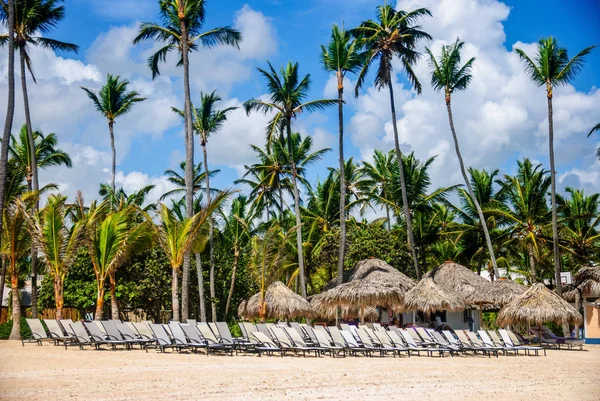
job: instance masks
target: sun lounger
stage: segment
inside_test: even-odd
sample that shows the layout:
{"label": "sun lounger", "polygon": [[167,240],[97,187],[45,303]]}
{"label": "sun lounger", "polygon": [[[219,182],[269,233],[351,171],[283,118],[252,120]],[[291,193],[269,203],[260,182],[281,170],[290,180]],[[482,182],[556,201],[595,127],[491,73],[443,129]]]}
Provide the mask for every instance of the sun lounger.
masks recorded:
{"label": "sun lounger", "polygon": [[272,335],[268,328],[267,324],[261,323],[259,323],[255,325],[257,330],[258,331],[266,335],[267,337],[272,338]]}
{"label": "sun lounger", "polygon": [[330,356],[335,357],[336,353],[339,356],[342,352],[345,357],[346,353],[345,345],[340,343],[336,343],[331,337],[327,330],[322,326],[315,326],[313,331],[318,342],[317,345],[322,348],[329,352]]}
{"label": "sun lounger", "polygon": [[78,321],[77,322],[73,322],[69,325],[69,329],[73,334],[75,336],[75,340],[71,342],[64,342],[65,350],[70,345],[78,345],[82,350],[84,346],[91,346],[97,349],[106,342],[101,339],[96,341],[89,335],[84,326],[82,322]]}
{"label": "sun lounger", "polygon": [[217,322],[216,325],[218,331],[219,337],[220,337],[222,342],[228,344],[236,344],[243,343],[242,339],[233,337],[229,328],[229,327],[226,322]]}
{"label": "sun lounger", "polygon": [[432,346],[428,347],[422,345],[418,345],[409,331],[405,329],[400,329],[400,332],[408,348],[412,351],[417,352],[418,356],[420,356],[420,352],[426,352],[428,356],[432,356],[434,351],[438,353],[439,356],[443,356],[444,352],[448,352],[450,351],[442,348],[437,348]]}
{"label": "sun lounger", "polygon": [[48,336],[42,324],[39,319],[25,319],[30,328],[31,332],[31,338],[25,338],[21,339],[23,347],[26,342],[29,343],[35,343],[40,346],[41,346],[44,341],[49,342],[54,342],[56,345],[57,341],[53,338]]}
{"label": "sun lounger", "polygon": [[522,345],[517,339],[516,343],[513,341],[507,330],[499,329],[499,333],[505,345],[509,347],[513,347],[517,349],[524,350],[529,356],[532,350],[536,356],[539,356],[539,350],[543,350],[545,356],[546,354],[546,349],[543,347]]}
{"label": "sun lounger", "polygon": [[200,322],[196,324],[196,327],[199,332],[201,337],[206,341],[209,346],[210,350],[215,351],[220,351],[230,353],[232,354],[234,350],[234,344],[222,339],[217,337],[210,327],[208,323],[204,322]]}
{"label": "sun lounger", "polygon": [[408,348],[394,344],[390,338],[385,330],[374,330],[373,332],[382,348],[385,352],[392,352],[401,356],[401,353],[404,352],[410,357],[410,353]]}
{"label": "sun lounger", "polygon": [[372,353],[370,349],[360,345],[359,344],[354,336],[350,331],[341,330],[339,331],[345,342],[348,350],[351,354],[355,355],[358,353],[362,353],[368,356]]}
{"label": "sun lounger", "polygon": [[71,334],[65,333],[61,327],[58,321],[53,319],[45,319],[44,322],[48,330],[49,336],[57,341],[72,341],[75,337]]}
{"label": "sun lounger", "polygon": [[284,353],[287,351],[302,352],[305,357],[307,352],[315,351],[315,356],[318,356],[316,349],[306,349],[299,345],[294,344],[293,342],[282,328],[274,326],[273,325],[270,329],[272,337],[277,345],[282,349]]}
{"label": "sun lounger", "polygon": [[63,330],[66,334],[71,336],[75,336],[75,334],[72,329],[71,324],[74,322],[70,319],[62,319],[58,321]]}
{"label": "sun lounger", "polygon": [[117,323],[122,324],[122,322],[114,320],[107,321],[101,321],[109,338],[110,339],[123,341],[129,350],[133,345],[140,345],[140,341],[138,339],[130,338],[126,338],[119,330],[116,325]]}
{"label": "sun lounger", "polygon": [[207,351],[207,356],[212,352],[222,352],[232,354],[234,348],[226,344],[216,343],[212,343],[202,336],[198,330],[197,325],[193,326],[188,324],[181,324],[180,327],[184,332],[189,342],[196,344],[197,348],[201,348],[197,346],[199,344],[203,346]]}
{"label": "sun lounger", "polygon": [[259,358],[264,352],[268,355],[272,355],[275,353],[279,353],[283,358],[284,354],[284,349],[281,347],[273,340],[268,336],[261,332],[255,331],[256,332],[249,333],[257,339],[257,345],[253,348],[258,352]]}
{"label": "sun lounger", "polygon": [[164,353],[166,349],[170,348],[179,351],[184,348],[186,348],[184,343],[182,345],[181,341],[173,340],[171,338],[166,330],[165,326],[161,324],[155,324],[151,323],[149,327],[153,334],[155,341],[153,344],[147,344],[146,349],[152,346],[153,348],[157,349],[161,352]]}
{"label": "sun lounger", "polygon": [[384,350],[381,344],[375,343],[373,337],[376,338],[374,334],[370,334],[374,332],[366,326],[361,326],[357,328],[357,334],[364,348],[368,349],[372,352],[378,352],[381,357],[387,352],[391,352],[395,355],[394,349]]}
{"label": "sun lounger", "polygon": [[358,352],[366,353],[367,350],[356,349],[352,350],[349,346],[345,340],[343,334],[342,336],[342,331],[335,326],[331,326],[326,329],[333,341],[334,345],[342,347],[354,355]]}
{"label": "sun lounger", "polygon": [[475,355],[479,350],[472,346],[467,340],[464,344],[458,337],[454,335],[452,331],[448,330],[442,330],[442,334],[447,342],[452,345],[459,348],[462,352],[472,351]]}
{"label": "sun lounger", "polygon": [[[545,326],[542,326],[541,335],[541,343],[551,344],[556,346],[560,349],[564,346],[568,349],[572,349],[575,347],[579,347],[580,350],[583,349],[583,345],[585,344],[585,339],[578,339],[563,337],[556,336],[550,329]],[[536,334],[534,335],[539,335],[540,333],[535,327],[530,330]]]}
{"label": "sun lounger", "polygon": [[455,353],[462,352],[467,351],[460,346],[450,343],[445,337],[444,338],[440,332],[433,330],[432,329],[429,333],[433,339],[439,347],[449,349],[452,356],[454,352]]}
{"label": "sun lounger", "polygon": [[313,345],[318,343],[318,340],[315,335],[313,327],[304,324],[300,326],[303,331],[303,332],[308,338]]}
{"label": "sun lounger", "polygon": [[[315,343],[309,344],[305,341],[300,333],[296,329],[292,327],[282,329],[287,335],[291,340],[293,345],[300,351],[304,353],[309,352],[315,352],[315,356],[319,356],[323,353],[330,350]],[[313,331],[313,335],[315,335],[316,340],[316,335]]]}
{"label": "sun lounger", "polygon": [[[416,343],[427,346],[428,345],[436,345],[436,341],[431,335],[429,331],[422,327],[414,327],[406,329],[413,337]],[[416,332],[416,337],[415,335]]]}
{"label": "sun lounger", "polygon": [[144,347],[148,344],[153,342],[153,339],[150,337],[142,335],[136,331],[134,326],[121,322],[114,323],[123,337],[128,340],[135,340],[134,344],[140,345],[140,347]]}
{"label": "sun lounger", "polygon": [[98,321],[91,322],[84,322],[83,324],[89,333],[93,341],[101,345],[110,345],[113,351],[116,350],[117,346],[122,345],[129,350],[129,343],[123,340],[104,333],[99,329],[99,325],[97,325],[102,323]]}
{"label": "sun lounger", "polygon": [[484,330],[478,330],[478,334],[481,340],[485,346],[490,347],[496,347],[500,349],[506,355],[510,353],[511,351],[514,355],[518,355],[519,350],[509,347],[504,346],[504,344],[500,344],[496,343],[489,337],[488,333]]}
{"label": "sun lounger", "polygon": [[484,344],[482,340],[478,338],[476,333],[469,331],[466,330],[462,331],[457,331],[458,335],[462,343],[463,341],[462,336],[466,336],[474,349],[480,350],[488,354],[490,357],[493,352],[498,358],[498,352],[503,351],[502,347],[494,346],[488,346]]}
{"label": "sun lounger", "polygon": [[249,322],[238,322],[238,326],[239,326],[242,333],[244,342],[248,345],[254,345],[258,343],[258,340],[254,337],[252,333],[258,331],[258,330],[255,325]]}
{"label": "sun lounger", "polygon": [[170,322],[169,325],[173,338],[172,339],[178,344],[182,345],[184,348],[189,349],[195,352],[199,349],[207,349],[208,346],[206,342],[199,338],[193,339],[189,338],[183,328],[184,326],[186,327],[193,328],[193,326],[186,324],[181,324],[177,322]]}

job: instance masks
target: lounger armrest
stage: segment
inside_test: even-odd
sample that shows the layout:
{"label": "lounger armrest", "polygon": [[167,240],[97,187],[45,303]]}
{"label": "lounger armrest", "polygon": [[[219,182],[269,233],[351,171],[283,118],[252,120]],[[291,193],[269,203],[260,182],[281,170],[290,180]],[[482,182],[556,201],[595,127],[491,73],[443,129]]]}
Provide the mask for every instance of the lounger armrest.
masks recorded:
{"label": "lounger armrest", "polygon": [[171,342],[161,338],[155,338],[154,340],[160,345],[172,345],[172,343]]}
{"label": "lounger armrest", "polygon": [[32,332],[31,335],[31,339],[32,339],[36,340],[41,339],[45,338],[36,333]]}
{"label": "lounger armrest", "polygon": [[76,335],[74,338],[75,339],[80,343],[84,343],[85,344],[89,343],[89,340],[87,339]]}
{"label": "lounger armrest", "polygon": [[176,346],[177,345],[189,345],[180,340],[176,338],[173,338],[173,340]]}
{"label": "lounger armrest", "polygon": [[122,336],[127,340],[139,340],[139,338],[134,337],[130,335],[124,334],[122,332]]}
{"label": "lounger armrest", "polygon": [[291,348],[295,346],[293,345],[283,341],[278,341],[278,342],[281,347],[281,345]]}

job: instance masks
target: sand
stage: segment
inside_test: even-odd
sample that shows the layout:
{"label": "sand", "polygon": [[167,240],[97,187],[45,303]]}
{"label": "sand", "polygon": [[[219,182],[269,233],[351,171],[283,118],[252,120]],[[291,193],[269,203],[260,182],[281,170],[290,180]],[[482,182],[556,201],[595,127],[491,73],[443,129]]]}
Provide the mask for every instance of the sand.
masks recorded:
{"label": "sand", "polygon": [[586,346],[585,351],[548,351],[547,357],[507,356],[496,358],[464,356],[443,359],[424,357],[383,358],[349,357],[345,358],[307,357],[210,356],[194,354],[160,354],[154,351],[103,351],[71,349],[49,345],[40,346],[0,341],[0,400],[111,400],[346,400],[390,400],[402,398],[448,400],[524,400],[539,399],[600,400],[600,346]]}

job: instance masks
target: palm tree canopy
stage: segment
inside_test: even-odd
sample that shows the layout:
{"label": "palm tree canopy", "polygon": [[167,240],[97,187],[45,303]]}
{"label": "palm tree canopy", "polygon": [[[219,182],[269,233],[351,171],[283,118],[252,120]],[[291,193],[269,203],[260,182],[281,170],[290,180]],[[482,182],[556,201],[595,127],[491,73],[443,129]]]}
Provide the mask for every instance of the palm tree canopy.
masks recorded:
{"label": "palm tree canopy", "polygon": [[420,26],[414,24],[422,18],[431,15],[430,11],[424,7],[408,12],[401,10],[397,11],[390,5],[377,6],[377,20],[367,20],[350,32],[366,47],[366,60],[359,74],[354,94],[358,97],[358,91],[362,87],[370,66],[374,63],[378,63],[378,68],[375,79],[375,87],[380,88],[391,85],[390,78],[393,70],[392,61],[395,56],[399,59],[413,88],[420,94],[423,89],[411,66],[420,58],[420,53],[416,49],[417,42],[424,39],[431,40],[431,36],[422,30]]}
{"label": "palm tree canopy", "polygon": [[255,99],[250,99],[244,103],[244,107],[247,114],[254,111],[266,114],[271,113],[275,113],[268,126],[267,133],[267,142],[270,145],[276,132],[282,133],[286,123],[286,120],[294,118],[301,112],[305,110],[310,112],[323,109],[329,106],[336,105],[338,101],[337,99],[327,99],[321,100],[305,101],[308,96],[311,81],[309,73],[300,80],[298,71],[299,65],[296,63],[288,62],[286,66],[280,69],[279,75],[269,61],[268,64],[268,71],[258,67],[258,71],[266,78],[269,96],[269,100]]}
{"label": "palm tree canopy", "polygon": [[[194,131],[201,136],[201,142],[203,146],[206,144],[207,140],[210,135],[219,131],[227,119],[227,115],[231,112],[237,109],[237,107],[228,107],[224,109],[217,109],[217,103],[223,99],[214,91],[208,94],[206,94],[201,92],[201,98],[200,107],[196,108],[192,107],[193,127]],[[184,114],[182,110],[174,108],[171,109],[183,118]]]}
{"label": "palm tree canopy", "polygon": [[363,64],[366,53],[361,51],[361,47],[358,41],[352,40],[352,36],[349,31],[343,29],[334,24],[332,28],[331,38],[327,46],[321,46],[321,62],[325,70],[329,72],[334,72],[342,78],[349,72],[354,73],[358,72]]}
{"label": "palm tree canopy", "polygon": [[[50,33],[64,17],[65,11],[62,0],[15,0],[15,50],[22,51],[26,65],[35,83],[36,80],[28,51],[29,46],[38,46],[55,51],[73,51],[77,53],[78,49],[77,45],[40,36]],[[0,22],[5,25],[8,20],[8,4],[4,1],[0,3]],[[7,42],[7,34],[0,34],[0,46]]]}
{"label": "palm tree canopy", "polygon": [[474,57],[468,60],[465,64],[461,65],[461,51],[464,43],[457,39],[455,43],[451,45],[443,45],[439,59],[434,56],[430,49],[426,47],[426,51],[429,56],[429,64],[431,71],[431,85],[437,91],[444,90],[448,96],[455,91],[465,90],[468,86],[472,77],[471,73],[472,65],[475,60]]}
{"label": "palm tree canopy", "polygon": [[[202,31],[205,23],[206,11],[206,0],[159,0],[160,14],[158,23],[143,22],[138,35],[132,43],[137,44],[147,40],[154,40],[164,45],[148,58],[148,65],[152,72],[153,79],[160,74],[159,63],[165,62],[168,54],[173,50],[181,51],[181,41],[182,37],[179,10],[180,2],[184,1],[182,19],[187,31],[187,44],[190,52],[198,50],[200,44],[205,47],[214,47],[218,45],[230,45],[238,48],[242,38],[240,32],[228,26],[217,27],[205,32]],[[178,66],[182,66],[182,58],[179,59]]]}
{"label": "palm tree canopy", "polygon": [[[165,170],[164,174],[167,178],[168,181],[176,186],[176,188],[166,192],[158,199],[161,201],[171,196],[179,194],[185,194],[185,179],[184,175],[186,162],[182,161],[180,164],[181,173],[171,169]],[[205,173],[202,162],[200,162],[194,166],[193,175],[193,193],[198,194],[197,198],[200,199],[204,190]],[[214,178],[221,171],[218,169],[209,171],[209,177]],[[218,193],[219,189],[211,188],[211,192]]]}
{"label": "palm tree canopy", "polygon": [[546,85],[551,93],[551,89],[557,86],[567,84],[573,80],[583,66],[585,56],[590,53],[595,46],[590,46],[582,50],[573,58],[569,59],[567,49],[560,46],[555,38],[550,37],[540,39],[537,46],[537,52],[533,60],[522,50],[517,48],[515,50],[522,61],[526,70],[533,82],[539,86]]}
{"label": "palm tree canopy", "polygon": [[107,80],[98,93],[84,87],[81,87],[87,94],[94,104],[97,111],[106,117],[110,124],[114,123],[116,118],[129,112],[134,103],[140,102],[147,99],[142,97],[135,91],[127,91],[130,82],[126,79],[122,79],[117,75],[107,74]]}

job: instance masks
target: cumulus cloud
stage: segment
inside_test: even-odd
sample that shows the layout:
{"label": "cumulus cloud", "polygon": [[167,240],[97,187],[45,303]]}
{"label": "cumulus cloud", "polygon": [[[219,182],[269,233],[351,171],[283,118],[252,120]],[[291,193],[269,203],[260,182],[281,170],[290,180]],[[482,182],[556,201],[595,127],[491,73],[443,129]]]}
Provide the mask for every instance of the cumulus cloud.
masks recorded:
{"label": "cumulus cloud", "polygon": [[[541,160],[547,165],[547,133],[548,127],[545,91],[530,81],[513,49],[518,47],[533,55],[536,45],[517,42],[506,47],[503,23],[509,16],[510,8],[500,1],[466,0],[403,0],[398,2],[398,9],[410,10],[420,7],[429,7],[434,17],[422,20],[423,29],[435,39],[426,45],[437,55],[442,45],[452,43],[458,37],[465,42],[463,61],[476,56],[473,71],[473,79],[467,92],[453,94],[453,113],[463,155],[468,165],[490,169],[513,164],[517,158],[528,157]],[[433,186],[449,185],[462,182],[449,129],[443,94],[434,92],[429,84],[430,77],[427,63],[424,57],[414,68],[423,86],[423,94],[419,96],[396,79],[394,86],[400,140],[404,151],[413,151],[421,159],[438,155],[432,169]],[[555,144],[559,172],[570,170],[568,177],[582,183],[591,183],[596,174],[600,174],[600,166],[596,163],[583,164],[581,153],[571,150],[580,149],[593,156],[593,149],[585,134],[600,118],[600,109],[596,106],[600,100],[600,91],[595,87],[586,92],[577,91],[572,85],[555,89],[554,106]],[[373,148],[393,149],[393,136],[388,91],[370,88],[351,105],[354,112],[348,128],[355,146],[359,148],[363,158],[369,158]]]}

